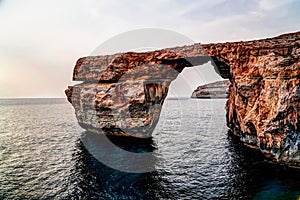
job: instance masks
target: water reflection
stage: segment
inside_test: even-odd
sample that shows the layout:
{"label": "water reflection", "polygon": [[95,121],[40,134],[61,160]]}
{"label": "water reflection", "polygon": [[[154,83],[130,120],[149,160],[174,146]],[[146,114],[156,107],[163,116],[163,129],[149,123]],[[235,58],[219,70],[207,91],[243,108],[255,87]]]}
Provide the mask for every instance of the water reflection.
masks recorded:
{"label": "water reflection", "polygon": [[231,178],[228,183],[228,185],[231,189],[231,193],[232,197],[236,197],[241,196],[247,199],[297,199],[300,195],[300,173],[299,169],[295,169],[280,165],[267,160],[264,157],[259,150],[251,149],[242,145],[238,138],[234,136],[229,131],[228,136],[228,149],[231,153],[231,163],[229,172]]}
{"label": "water reflection", "polygon": [[155,171],[155,167],[157,162],[158,162],[157,157],[153,151],[155,147],[153,143],[152,138],[140,138],[132,137],[112,136],[108,137],[103,134],[97,134],[88,132],[84,132],[81,137],[81,140],[85,147],[89,152],[95,158],[104,164],[114,169],[121,171],[135,173],[143,173],[148,172]]}
{"label": "water reflection", "polygon": [[[163,191],[164,187],[169,184],[168,181],[162,179],[162,178],[157,171],[145,173],[129,173],[120,171],[109,167],[94,158],[86,148],[84,144],[85,143],[78,139],[76,146],[77,148],[73,155],[73,159],[76,160],[73,172],[72,180],[70,180],[73,188],[69,198],[78,198],[89,199],[93,198],[102,199],[160,199],[174,199],[174,196],[170,193]],[[142,152],[153,151],[153,141],[145,141],[144,142],[131,141],[127,139],[123,142],[117,138],[109,138],[115,143],[127,150],[138,152]],[[134,145],[130,142],[136,143]]]}
{"label": "water reflection", "polygon": [[[103,199],[176,199],[180,197],[190,198],[213,199],[211,198],[232,199],[296,199],[299,195],[300,182],[299,171],[281,166],[276,165],[265,160],[259,151],[253,150],[242,146],[238,139],[230,134],[228,134],[224,152],[227,156],[221,168],[213,174],[209,174],[210,169],[216,167],[212,165],[204,167],[195,160],[194,172],[189,172],[182,166],[177,166],[182,169],[182,173],[172,172],[155,162],[157,169],[156,171],[145,173],[128,173],[113,169],[100,162],[90,154],[81,140],[77,141],[76,146],[77,148],[73,155],[75,165],[72,171],[73,176],[70,181],[72,186],[70,190],[69,198],[79,198],[88,199],[92,198]],[[140,152],[145,151],[155,151],[155,144],[152,140],[145,143],[137,142],[131,142],[127,139],[123,142],[117,138],[110,138],[114,143],[128,151]],[[171,177],[181,177],[181,174],[185,174],[186,179],[178,180]],[[195,183],[199,185],[195,187],[191,187]],[[203,169],[201,172],[195,169]],[[185,158],[181,158],[183,163]]]}

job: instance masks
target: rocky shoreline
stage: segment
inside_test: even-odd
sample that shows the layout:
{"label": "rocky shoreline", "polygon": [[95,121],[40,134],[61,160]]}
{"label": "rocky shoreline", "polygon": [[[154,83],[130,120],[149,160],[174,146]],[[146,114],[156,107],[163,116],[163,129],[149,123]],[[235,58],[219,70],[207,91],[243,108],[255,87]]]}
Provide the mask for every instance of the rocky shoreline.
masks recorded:
{"label": "rocky shoreline", "polygon": [[203,85],[197,87],[193,92],[191,96],[191,98],[228,98],[229,96],[229,88],[230,82],[229,80],[225,80],[223,81],[219,81]]}

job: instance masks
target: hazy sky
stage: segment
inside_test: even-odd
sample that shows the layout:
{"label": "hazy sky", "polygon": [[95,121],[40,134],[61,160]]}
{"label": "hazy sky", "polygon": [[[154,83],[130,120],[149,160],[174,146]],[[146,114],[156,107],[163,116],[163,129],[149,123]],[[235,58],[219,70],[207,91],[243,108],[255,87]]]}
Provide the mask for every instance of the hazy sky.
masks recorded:
{"label": "hazy sky", "polygon": [[72,72],[76,60],[80,57],[89,55],[96,47],[110,38],[123,32],[141,28],[159,28],[171,30],[182,34],[190,38],[194,41],[203,43],[225,41],[236,41],[269,37],[278,35],[282,33],[298,31],[300,23],[300,0],[211,0],[152,0],[148,1],[134,0],[53,0],[49,1],[45,0],[0,0],[0,97],[64,97],[64,89],[69,85],[74,85],[71,80]]}

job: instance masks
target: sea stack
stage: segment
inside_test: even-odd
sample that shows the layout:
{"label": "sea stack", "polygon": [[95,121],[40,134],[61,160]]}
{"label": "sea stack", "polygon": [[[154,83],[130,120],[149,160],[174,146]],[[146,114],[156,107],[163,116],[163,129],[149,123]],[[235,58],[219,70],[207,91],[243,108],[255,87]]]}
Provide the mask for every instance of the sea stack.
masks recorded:
{"label": "sea stack", "polygon": [[90,131],[102,134],[143,137],[150,137],[153,130],[159,118],[161,107],[167,94],[169,85],[185,67],[191,67],[211,62],[217,72],[223,78],[230,80],[229,95],[226,106],[227,126],[248,146],[260,149],[264,155],[278,162],[293,166],[300,167],[300,125],[299,121],[300,105],[300,65],[299,61],[300,51],[300,32],[281,35],[277,37],[259,40],[210,44],[197,44],[142,53],[131,52],[102,56],[93,56],[81,58],[77,61],[73,74],[73,81],[84,81],[74,86],[69,86],[66,92],[68,99],[73,105],[79,124],[84,128]]}

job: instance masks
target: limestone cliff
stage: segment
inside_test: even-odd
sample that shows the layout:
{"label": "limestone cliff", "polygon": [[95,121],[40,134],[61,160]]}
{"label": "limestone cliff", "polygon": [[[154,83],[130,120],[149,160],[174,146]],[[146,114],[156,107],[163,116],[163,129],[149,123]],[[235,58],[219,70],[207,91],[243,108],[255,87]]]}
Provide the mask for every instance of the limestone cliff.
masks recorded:
{"label": "limestone cliff", "polygon": [[104,56],[97,56],[80,58],[77,62],[73,74],[73,80],[84,82],[67,89],[65,93],[75,109],[76,116],[80,125],[90,131],[116,135],[129,135],[141,137],[149,137],[158,120],[161,107],[167,94],[169,85],[185,67],[190,67],[211,61],[216,71],[224,78],[230,79],[229,98],[226,106],[227,114],[227,123],[236,135],[240,136],[242,141],[249,146],[259,148],[265,155],[283,163],[287,163],[294,166],[300,166],[300,133],[299,112],[300,106],[299,101],[300,89],[299,76],[300,32],[298,32],[267,39],[243,42],[234,42],[211,44],[201,44],[165,49],[151,52],[139,53],[130,52]]}
{"label": "limestone cliff", "polygon": [[229,89],[230,81],[228,80],[224,80],[226,81],[219,81],[212,83],[207,84],[198,86],[193,92],[191,98],[228,98],[229,94]]}

